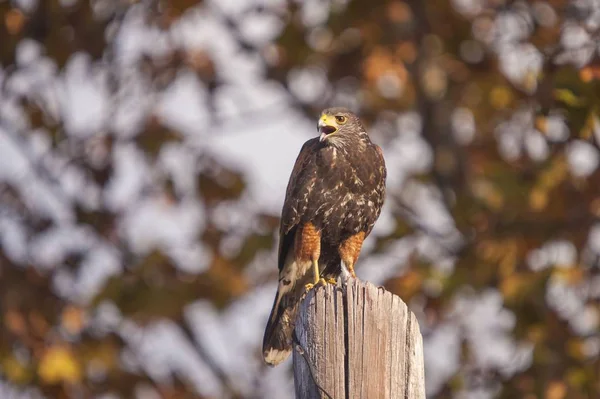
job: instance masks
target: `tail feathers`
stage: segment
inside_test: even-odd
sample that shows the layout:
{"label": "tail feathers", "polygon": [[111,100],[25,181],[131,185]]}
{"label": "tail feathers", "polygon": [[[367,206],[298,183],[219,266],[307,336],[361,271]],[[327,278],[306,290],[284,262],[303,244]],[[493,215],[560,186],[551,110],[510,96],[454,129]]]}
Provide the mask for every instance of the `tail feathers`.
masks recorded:
{"label": "tail feathers", "polygon": [[265,334],[263,340],[263,353],[264,361],[269,365],[274,366],[284,361],[290,354],[292,350],[292,337],[297,310],[301,297],[301,293],[299,294],[294,290],[281,294],[281,288],[277,293],[269,319],[265,330]]}
{"label": "tail feathers", "polygon": [[280,350],[272,348],[267,350],[267,351],[263,353],[265,362],[270,366],[275,366],[282,362],[288,358],[291,352],[291,347],[290,349]]}

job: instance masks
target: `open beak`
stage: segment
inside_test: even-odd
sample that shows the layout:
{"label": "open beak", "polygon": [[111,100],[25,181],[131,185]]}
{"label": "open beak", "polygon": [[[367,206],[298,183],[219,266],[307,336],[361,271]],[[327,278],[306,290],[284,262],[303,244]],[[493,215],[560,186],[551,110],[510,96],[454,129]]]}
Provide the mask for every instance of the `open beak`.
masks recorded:
{"label": "open beak", "polygon": [[335,120],[329,120],[334,118],[327,115],[323,115],[319,120],[318,125],[318,131],[321,133],[318,141],[323,142],[329,136],[333,134],[339,130],[335,126]]}

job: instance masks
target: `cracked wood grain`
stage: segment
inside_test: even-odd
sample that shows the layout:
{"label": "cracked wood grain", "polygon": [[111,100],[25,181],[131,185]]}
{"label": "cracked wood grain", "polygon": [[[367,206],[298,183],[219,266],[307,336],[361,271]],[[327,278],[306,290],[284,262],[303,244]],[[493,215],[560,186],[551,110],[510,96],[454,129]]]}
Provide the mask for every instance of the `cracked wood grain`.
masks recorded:
{"label": "cracked wood grain", "polygon": [[417,320],[400,298],[372,284],[352,279],[343,287],[333,285],[319,286],[309,292],[302,303],[297,320],[295,335],[296,341],[293,359],[296,399],[332,398],[337,399],[365,398],[416,399],[425,398],[423,346]]}

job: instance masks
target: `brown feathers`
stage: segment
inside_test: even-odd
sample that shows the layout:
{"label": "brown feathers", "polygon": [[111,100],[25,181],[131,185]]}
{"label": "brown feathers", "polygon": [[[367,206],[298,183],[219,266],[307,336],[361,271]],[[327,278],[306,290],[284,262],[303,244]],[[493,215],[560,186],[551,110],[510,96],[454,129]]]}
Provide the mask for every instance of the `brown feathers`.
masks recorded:
{"label": "brown feathers", "polygon": [[354,266],[359,256],[364,239],[368,236],[381,212],[385,194],[386,169],[381,149],[371,142],[358,117],[346,109],[333,108],[323,111],[319,121],[319,137],[307,141],[301,149],[291,174],[282,211],[278,263],[280,274],[278,291],[265,333],[263,344],[263,353],[267,364],[275,365],[284,360],[291,352],[291,340],[298,304],[304,293],[304,285],[312,281],[313,261],[317,261],[321,277],[336,278],[341,274],[341,262],[354,277]]}

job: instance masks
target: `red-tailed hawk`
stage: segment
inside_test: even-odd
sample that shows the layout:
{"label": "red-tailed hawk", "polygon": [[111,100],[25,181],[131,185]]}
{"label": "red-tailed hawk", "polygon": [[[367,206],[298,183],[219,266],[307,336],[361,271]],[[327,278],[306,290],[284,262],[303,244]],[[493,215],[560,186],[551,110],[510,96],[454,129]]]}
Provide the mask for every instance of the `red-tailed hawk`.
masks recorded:
{"label": "red-tailed hawk", "polygon": [[265,362],[270,365],[277,365],[289,356],[292,346],[292,335],[298,305],[305,291],[315,284],[335,280],[343,271],[355,277],[354,268],[364,240],[370,233],[380,213],[384,201],[386,170],[381,149],[371,141],[358,117],[345,108],[331,108],[323,111],[318,123],[319,137],[311,139],[304,144],[294,165],[288,185],[281,218],[278,261],[279,281],[278,289],[263,340],[263,354]]}

